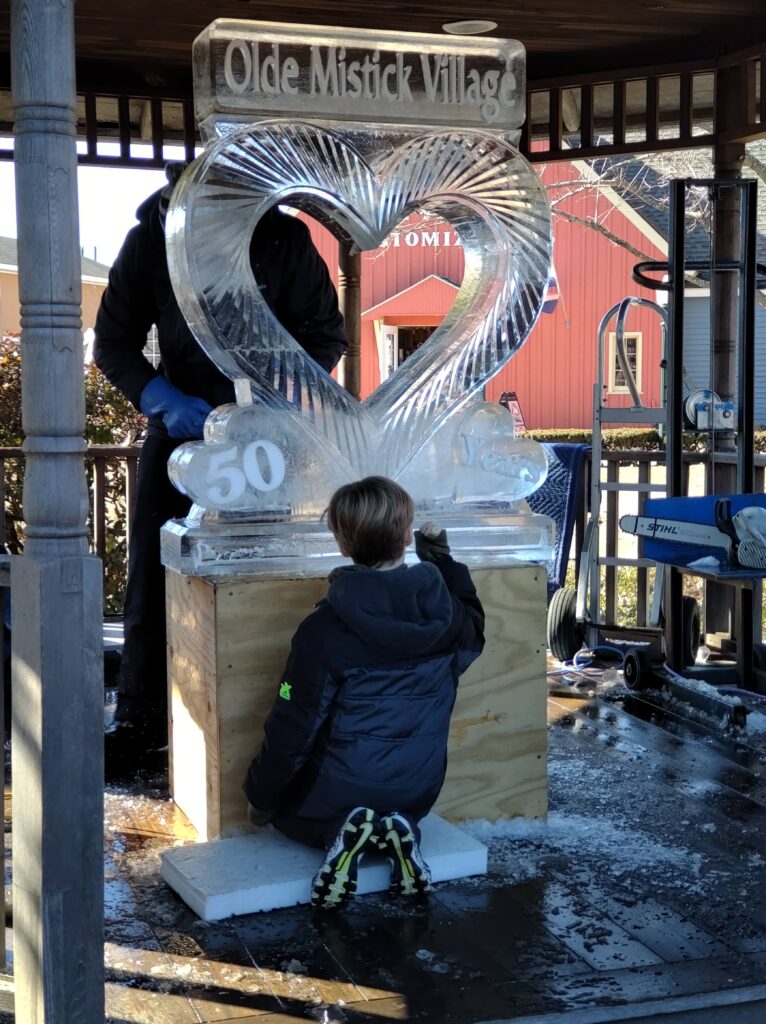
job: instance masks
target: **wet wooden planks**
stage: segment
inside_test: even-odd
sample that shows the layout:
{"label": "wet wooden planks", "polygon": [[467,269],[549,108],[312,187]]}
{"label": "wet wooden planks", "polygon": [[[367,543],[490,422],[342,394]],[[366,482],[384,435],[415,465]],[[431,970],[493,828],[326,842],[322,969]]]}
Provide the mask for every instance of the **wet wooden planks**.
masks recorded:
{"label": "wet wooden planks", "polygon": [[[757,983],[766,971],[766,911],[758,895],[743,900],[737,868],[763,849],[763,783],[758,762],[726,754],[696,737],[685,738],[636,719],[614,706],[560,702],[550,733],[552,812],[606,821],[671,848],[691,857],[639,872],[617,850],[608,863],[601,848],[568,855],[530,840],[511,842],[490,878],[439,887],[425,906],[409,907],[385,897],[363,898],[345,912],[323,919],[303,907],[204,927],[160,885],[151,861],[177,827],[164,801],[128,801],[122,822],[110,797],[108,819],[111,827],[108,867],[110,966],[108,1004],[116,1022],[231,1021],[267,1024],[323,1019],[351,1024],[404,1020],[433,1024],[463,1024],[731,989]],[[683,888],[687,868],[692,884]]]}
{"label": "wet wooden planks", "polygon": [[[561,728],[556,735],[556,754],[579,762],[613,766],[615,811],[654,837],[686,851],[686,857],[673,872],[659,867],[655,878],[648,881],[632,875],[615,889],[636,903],[654,898],[733,950],[744,953],[766,951],[766,897],[761,880],[766,857],[763,765],[751,750],[729,747],[717,740],[683,737],[672,724],[673,733],[628,716],[618,709],[593,706],[560,719]],[[590,793],[579,796],[586,811],[596,805]]]}
{"label": "wet wooden planks", "polygon": [[[492,890],[487,900],[477,899],[466,883],[458,894],[447,886],[423,909],[403,910],[381,899],[362,900],[334,920],[311,919],[303,909],[239,921],[235,925],[198,930],[191,944],[178,931],[161,934],[162,955],[142,967],[154,981],[181,984],[200,1021],[245,1020],[257,1015],[284,1014],[289,1019],[303,1019],[321,1004],[342,1007],[349,1021],[365,1020],[379,1010],[386,1019],[463,1022],[502,1018],[512,1013],[552,1011],[599,1003],[631,1001],[653,995],[708,991],[756,980],[765,963],[762,954],[743,957],[732,954],[685,964],[667,964],[647,953],[650,944],[629,941],[633,928],[607,923],[598,905],[568,892],[562,884],[543,883]],[[169,987],[170,1004],[175,1012],[181,989]],[[572,949],[571,933],[580,936],[582,958]],[[574,930],[567,936],[564,921],[569,914]],[[147,1008],[154,1005],[143,992],[140,998]]]}

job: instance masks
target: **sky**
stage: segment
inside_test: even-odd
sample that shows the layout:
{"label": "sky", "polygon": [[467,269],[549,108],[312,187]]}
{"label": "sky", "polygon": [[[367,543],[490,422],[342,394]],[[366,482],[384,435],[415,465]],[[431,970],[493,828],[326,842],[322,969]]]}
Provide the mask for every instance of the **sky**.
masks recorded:
{"label": "sky", "polygon": [[[144,199],[165,183],[163,170],[155,170],[90,167],[79,166],[78,172],[79,209],[80,215],[80,244],[87,257],[94,258],[93,251],[95,247],[97,261],[108,266],[112,263],[128,230],[135,224],[135,211]],[[17,238],[16,220],[14,170],[12,161],[3,159],[0,163],[0,236]],[[182,159],[181,151],[171,153],[169,147],[166,154],[168,160]]]}

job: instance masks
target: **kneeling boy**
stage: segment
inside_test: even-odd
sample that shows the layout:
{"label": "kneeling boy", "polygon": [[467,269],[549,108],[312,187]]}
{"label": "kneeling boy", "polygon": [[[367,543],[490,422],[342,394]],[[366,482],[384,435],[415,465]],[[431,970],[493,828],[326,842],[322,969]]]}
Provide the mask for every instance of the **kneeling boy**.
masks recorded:
{"label": "kneeling boy", "polygon": [[328,522],[342,553],[354,563],[332,573],[328,594],[298,628],[273,707],[265,723],[265,739],[244,783],[255,825],[270,822],[291,839],[328,850],[312,887],[312,904],[333,908],[355,892],[359,855],[382,850],[392,863],[391,890],[412,895],[430,890],[430,874],[419,848],[418,822],[430,811],[443,785],[446,770],[448,731],[459,676],[483,650],[484,613],[467,568],[451,558],[445,531],[423,529],[414,534],[420,565],[404,565],[405,547],[412,541],[413,501],[403,489],[387,478],[371,477],[338,489],[328,507]]}

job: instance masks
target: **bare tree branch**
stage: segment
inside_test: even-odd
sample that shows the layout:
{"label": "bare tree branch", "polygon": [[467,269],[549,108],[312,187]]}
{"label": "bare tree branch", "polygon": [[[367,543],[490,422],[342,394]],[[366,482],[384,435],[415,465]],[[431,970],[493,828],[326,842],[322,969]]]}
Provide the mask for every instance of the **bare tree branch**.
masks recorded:
{"label": "bare tree branch", "polygon": [[572,214],[556,209],[554,209],[554,216],[559,217],[570,223],[579,225],[594,230],[608,239],[613,243],[625,249],[638,258],[642,260],[650,260],[652,257],[648,254],[640,250],[601,224],[594,220],[578,217]]}

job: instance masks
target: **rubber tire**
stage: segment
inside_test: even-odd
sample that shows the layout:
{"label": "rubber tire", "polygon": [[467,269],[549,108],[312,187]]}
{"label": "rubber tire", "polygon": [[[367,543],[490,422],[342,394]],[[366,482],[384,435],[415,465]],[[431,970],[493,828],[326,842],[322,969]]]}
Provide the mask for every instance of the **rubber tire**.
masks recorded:
{"label": "rubber tire", "polygon": [[697,655],[701,640],[701,617],[698,603],[693,596],[684,595],[682,613],[682,653],[684,666],[693,665],[696,661]]}
{"label": "rubber tire", "polygon": [[553,656],[561,662],[570,661],[582,647],[585,636],[585,625],[577,621],[576,614],[577,595],[575,588],[559,588],[554,594],[549,605],[547,620],[547,644]]}
{"label": "rubber tire", "polygon": [[645,651],[633,648],[626,653],[623,666],[624,679],[627,687],[632,690],[639,690],[648,686],[652,677],[651,661]]}

